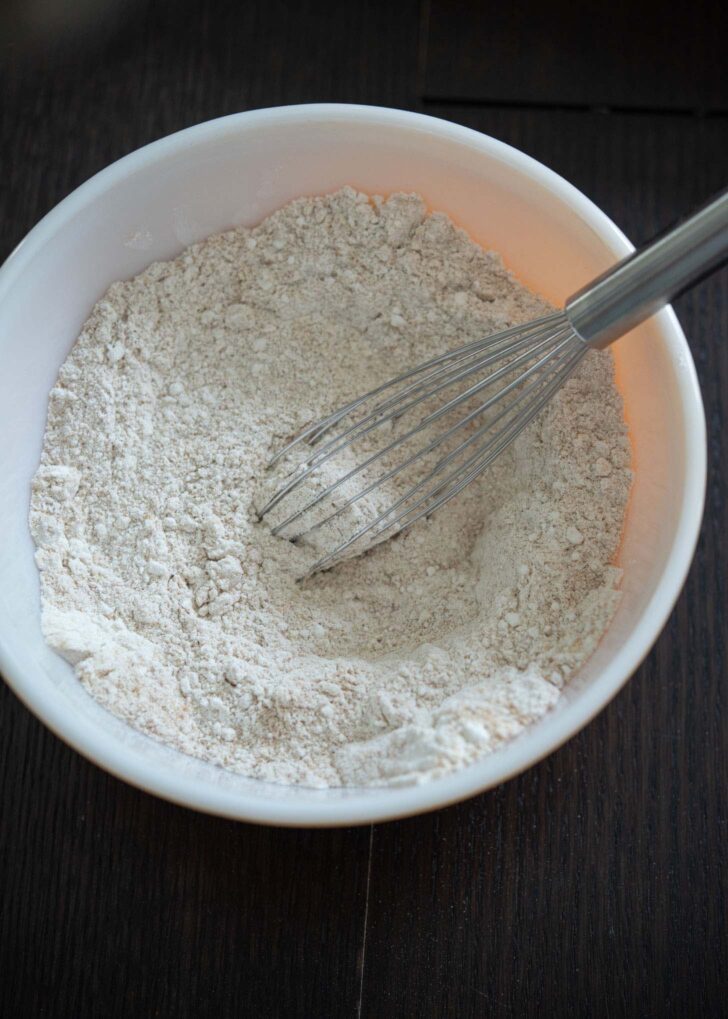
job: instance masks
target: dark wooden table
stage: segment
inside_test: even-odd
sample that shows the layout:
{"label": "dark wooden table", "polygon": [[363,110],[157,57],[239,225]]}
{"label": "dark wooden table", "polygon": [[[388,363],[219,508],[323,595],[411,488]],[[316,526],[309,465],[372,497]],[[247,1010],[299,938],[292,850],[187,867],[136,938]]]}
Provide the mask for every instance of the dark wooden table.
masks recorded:
{"label": "dark wooden table", "polygon": [[[104,774],[56,740],[2,685],[0,727],[0,998],[9,1017],[402,1016],[716,1016],[725,1014],[728,772],[726,681],[726,498],[728,471],[728,279],[715,276],[676,304],[701,376],[708,422],[710,475],[703,533],[685,591],[653,652],[623,692],[586,730],[543,763],[495,791],[439,813],[379,827],[335,831],[281,831],[210,818],[158,801]],[[200,120],[254,107],[315,100],[357,101],[422,110],[492,134],[532,154],[579,186],[638,243],[727,182],[728,121],[718,4],[697,3],[658,32],[623,2],[614,4],[614,18],[631,16],[644,46],[618,46],[615,27],[579,13],[576,42],[595,56],[587,87],[583,55],[574,63],[574,24],[562,51],[547,18],[514,17],[509,4],[369,2],[108,2],[108,18],[68,27],[60,15],[76,5],[26,0],[1,7],[0,128],[0,234],[3,257],[47,210],[96,170],[140,145]],[[37,11],[59,15],[47,35],[40,31]]]}

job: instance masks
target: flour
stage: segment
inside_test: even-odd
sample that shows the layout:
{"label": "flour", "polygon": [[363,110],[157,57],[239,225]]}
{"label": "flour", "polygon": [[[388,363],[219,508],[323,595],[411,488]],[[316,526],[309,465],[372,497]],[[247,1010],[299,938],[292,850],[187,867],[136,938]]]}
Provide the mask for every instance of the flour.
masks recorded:
{"label": "flour", "polygon": [[617,607],[619,572],[613,565],[630,484],[629,447],[609,354],[590,353],[547,410],[487,472],[444,510],[373,552],[299,584],[308,554],[259,524],[252,503],[269,456],[304,425],[395,373],[447,349],[541,314],[547,307],[441,214],[428,215],[418,196],[396,195],[385,201],[345,189],[331,196],[293,201],[254,229],[236,229],[191,247],[175,261],[154,264],[134,280],[114,284],[95,307],[51,392],[43,457],[33,485],[30,520],[42,582],[43,629],[49,643],[70,661],[93,698],[138,729],[192,755],[245,774],[282,782],[317,785],[415,783],[463,766],[510,739],[554,706],[569,675],[592,653]]}

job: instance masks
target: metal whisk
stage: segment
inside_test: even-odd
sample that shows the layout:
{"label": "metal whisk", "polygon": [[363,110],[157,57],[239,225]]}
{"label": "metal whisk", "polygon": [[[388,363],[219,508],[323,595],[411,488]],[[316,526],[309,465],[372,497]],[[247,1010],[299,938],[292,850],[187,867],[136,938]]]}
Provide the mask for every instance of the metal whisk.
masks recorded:
{"label": "metal whisk", "polygon": [[391,379],[306,428],[274,456],[269,467],[298,456],[288,476],[258,512],[261,519],[270,514],[274,532],[295,541],[319,538],[320,555],[308,573],[328,568],[350,554],[363,552],[433,513],[478,478],[548,403],[590,348],[602,348],[634,327],[704,276],[728,261],[728,189],[684,222],[625,259],[568,299],[564,310],[453,349]]}

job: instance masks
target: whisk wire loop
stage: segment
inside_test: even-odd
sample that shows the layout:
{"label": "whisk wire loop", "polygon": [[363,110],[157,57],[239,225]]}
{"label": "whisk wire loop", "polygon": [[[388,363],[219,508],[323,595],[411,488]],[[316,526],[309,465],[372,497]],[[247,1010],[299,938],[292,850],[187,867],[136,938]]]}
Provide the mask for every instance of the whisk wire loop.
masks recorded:
{"label": "whisk wire loop", "polygon": [[[341,476],[311,500],[272,529],[274,534],[279,534],[294,521],[304,515],[346,483],[445,415],[494,383],[524,362],[525,354],[473,386],[426,417],[415,426]],[[393,477],[441,444],[502,400],[547,363],[571,338],[566,330],[562,330],[549,341],[550,350],[521,374],[467,414],[430,443],[407,459],[378,481],[374,487]],[[347,442],[328,454],[324,460],[314,463],[302,473],[301,480],[308,476],[322,463],[351,443]],[[547,340],[530,350],[529,357],[543,348]],[[402,416],[413,406],[408,404],[402,411]],[[559,343],[554,346],[553,339],[560,339]],[[437,387],[433,393],[439,392],[442,387]],[[299,480],[294,478],[294,485]]]}
{"label": "whisk wire loop", "polygon": [[571,373],[586,352],[584,345],[580,342],[570,353],[562,367],[536,397],[517,412],[508,424],[491,439],[427,492],[378,530],[378,526],[399,509],[404,506],[439,473],[440,463],[424,478],[373,520],[355,532],[352,536],[315,562],[305,575],[309,576],[332,565],[357,542],[374,531],[376,539],[373,544],[403,531],[434,512],[458,494],[485,471],[518,435],[540,412]]}
{"label": "whisk wire loop", "polygon": [[[403,471],[407,467],[439,446],[462,425],[461,421],[448,431],[432,440],[427,446],[413,454],[405,461],[392,468],[352,496],[330,514],[303,531],[290,536],[290,540],[295,542],[305,534],[317,531],[341,515],[351,506]],[[495,417],[489,419],[474,432],[458,444],[455,448],[439,459],[435,465],[423,481],[429,480],[458,458],[463,452],[492,430],[495,425],[513,411],[514,404],[505,406]],[[528,394],[543,386],[543,378],[536,376],[519,394],[519,401],[523,400]],[[571,349],[559,355],[558,364],[573,356]],[[299,514],[295,514],[280,526],[281,530]],[[407,498],[421,487],[421,483],[409,491]],[[473,415],[477,415],[481,408],[477,408]]]}
{"label": "whisk wire loop", "polygon": [[[305,443],[309,450],[291,470],[259,512],[260,519],[279,508],[272,532],[297,542],[319,532],[359,506],[350,535],[338,524],[333,544],[309,569],[307,576],[333,565],[353,549],[365,551],[436,511],[481,475],[545,406],[589,349],[574,331],[565,313],[552,314],[523,326],[515,326],[440,355],[396,376],[303,430],[271,459],[272,468]],[[360,442],[365,453],[329,480],[319,472],[342,454],[350,458]],[[389,504],[380,497],[389,481],[395,486]],[[379,430],[387,426],[397,430],[393,438],[388,428],[383,441],[375,441]],[[426,434],[441,421],[441,431]]]}
{"label": "whisk wire loop", "polygon": [[[297,466],[282,486],[259,512],[260,518],[264,517],[294,489],[298,487],[317,469],[354,443],[369,435],[373,430],[395,417],[400,418],[417,406],[451,386],[458,383],[513,353],[518,355],[498,369],[454,397],[429,414],[414,428],[398,437],[339,480],[336,487],[367,468],[376,460],[384,456],[462,404],[533,358],[546,348],[553,347],[555,340],[562,337],[566,331],[565,327],[555,331],[544,329],[529,331],[529,335],[495,357],[491,355],[476,361],[449,378],[411,400],[397,405],[396,409],[379,418],[377,407],[363,419],[329,441],[325,447],[317,451]],[[497,401],[509,393],[514,386],[508,386],[495,396]],[[278,534],[291,521],[287,520],[273,529]],[[481,411],[493,404],[486,402]],[[301,516],[306,510],[302,509],[295,516]]]}

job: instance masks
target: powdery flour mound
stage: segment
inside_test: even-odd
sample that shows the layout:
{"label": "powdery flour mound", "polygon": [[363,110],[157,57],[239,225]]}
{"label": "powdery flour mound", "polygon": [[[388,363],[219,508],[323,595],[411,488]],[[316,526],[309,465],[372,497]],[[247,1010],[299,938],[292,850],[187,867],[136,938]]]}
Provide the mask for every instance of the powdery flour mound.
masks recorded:
{"label": "powdery flour mound", "polygon": [[134,280],[114,284],[91,314],[50,395],[45,445],[33,488],[30,518],[42,583],[43,625],[48,642],[70,661],[91,695],[134,727],[185,752],[242,773],[282,782],[322,785],[420,782],[470,762],[511,738],[554,706],[569,675],[591,654],[616,609],[619,571],[610,564],[618,544],[630,485],[629,446],[609,353],[590,353],[546,411],[481,479],[440,513],[368,555],[298,585],[305,553],[257,522],[251,503],[269,455],[301,426],[418,361],[549,310],[505,271],[498,256],[483,251],[441,214],[428,215],[417,195],[369,199],[348,188],[327,197],[296,200],[253,229],[236,229],[193,246],[172,262],[154,264]]}

